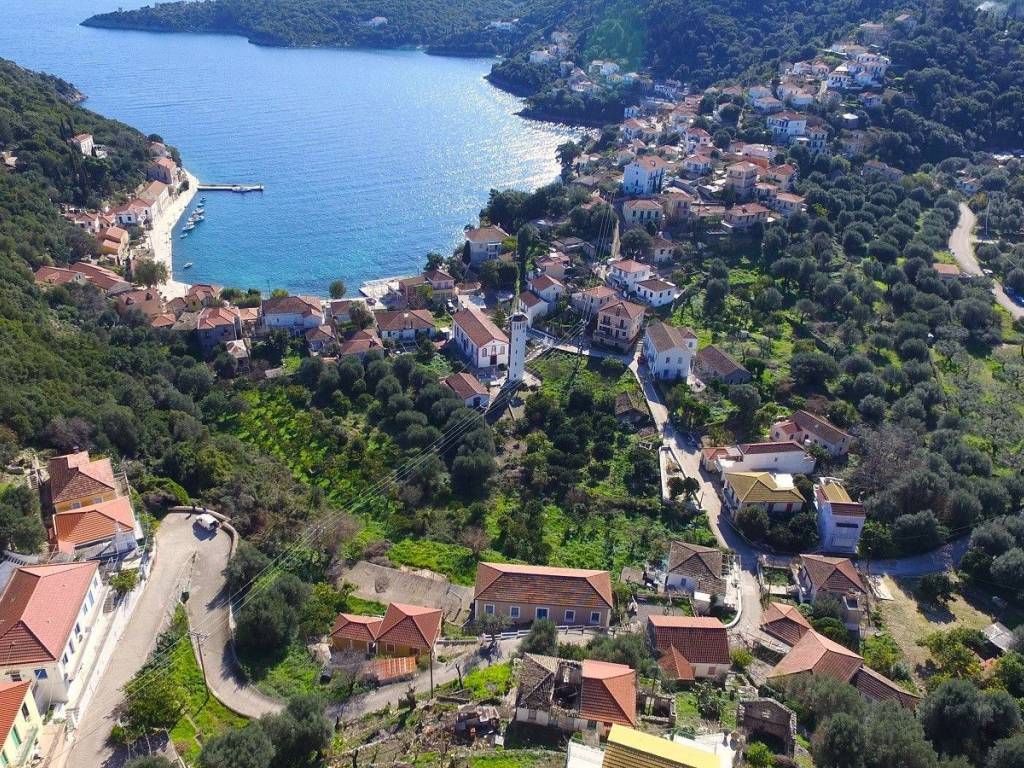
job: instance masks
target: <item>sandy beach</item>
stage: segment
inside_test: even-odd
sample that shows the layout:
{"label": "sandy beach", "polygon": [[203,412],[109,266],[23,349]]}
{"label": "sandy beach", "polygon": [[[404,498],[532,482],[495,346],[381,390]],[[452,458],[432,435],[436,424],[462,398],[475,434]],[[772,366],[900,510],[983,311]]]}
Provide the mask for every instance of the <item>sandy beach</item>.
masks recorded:
{"label": "sandy beach", "polygon": [[173,229],[188,207],[198,190],[198,179],[186,170],[182,169],[189,181],[189,188],[178,195],[165,210],[156,217],[153,227],[149,234],[150,247],[154,260],[165,263],[168,273],[168,281],[159,286],[160,293],[167,299],[182,296],[188,291],[189,284],[174,280],[172,255],[173,245]]}

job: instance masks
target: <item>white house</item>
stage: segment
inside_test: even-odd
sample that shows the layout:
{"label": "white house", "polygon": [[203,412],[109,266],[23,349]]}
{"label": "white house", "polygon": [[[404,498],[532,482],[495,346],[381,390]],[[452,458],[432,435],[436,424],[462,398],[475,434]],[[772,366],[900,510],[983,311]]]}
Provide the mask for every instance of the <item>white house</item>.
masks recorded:
{"label": "white house", "polygon": [[88,680],[88,669],[82,669],[83,661],[92,658],[96,652],[93,629],[100,615],[105,592],[95,560],[85,562],[24,566],[15,569],[0,599],[0,645],[4,650],[0,663],[0,673],[13,682],[35,680],[34,697],[41,710],[77,699]]}
{"label": "white house", "polygon": [[572,295],[571,301],[572,307],[589,318],[595,317],[599,309],[617,300],[616,292],[607,286],[596,286],[578,292]]}
{"label": "white house", "polygon": [[697,338],[695,333],[688,328],[671,326],[662,322],[654,322],[646,327],[643,342],[643,352],[648,369],[655,378],[667,380],[681,379],[685,381],[689,375],[693,356],[697,347]]}
{"label": "white house", "polygon": [[818,524],[823,550],[827,552],[836,552],[855,555],[866,518],[863,505],[853,501],[840,480],[830,477],[823,477],[818,479],[814,489],[814,502],[818,515]]}
{"label": "white house", "polygon": [[679,290],[672,282],[655,278],[638,282],[635,291],[637,297],[646,305],[652,307],[660,307],[672,303],[679,294]]}
{"label": "white house", "polygon": [[472,373],[460,372],[451,375],[442,380],[443,384],[453,391],[468,407],[485,409],[490,402],[490,394],[488,388],[481,383]]}
{"label": "white house", "polygon": [[826,419],[803,410],[799,410],[793,413],[790,419],[780,421],[772,424],[771,435],[773,441],[793,440],[808,445],[818,445],[835,457],[843,455],[848,452],[852,438],[849,434],[837,427]]}
{"label": "white house", "polygon": [[555,304],[566,292],[566,287],[561,281],[547,273],[545,273],[531,280],[529,284],[530,289],[544,300],[549,305]]}
{"label": "white house", "polygon": [[766,127],[771,130],[776,141],[790,141],[797,137],[803,136],[807,127],[807,116],[793,112],[785,111],[769,116],[766,121]]}
{"label": "white house", "polygon": [[542,65],[550,64],[554,59],[552,53],[545,49],[538,49],[530,52],[529,57],[529,61],[531,64]]}
{"label": "white house", "polygon": [[623,182],[624,191],[628,194],[645,195],[653,195],[661,190],[664,182],[667,163],[663,158],[651,155],[645,155],[637,158],[625,166]]}
{"label": "white house", "polygon": [[453,340],[464,356],[477,368],[486,368],[509,364],[509,338],[485,314],[475,307],[466,307],[456,311],[452,316],[453,324]]}
{"label": "white house", "polygon": [[609,263],[608,281],[610,284],[628,292],[634,292],[640,282],[649,279],[653,273],[651,266],[631,259],[623,259]]}
{"label": "white house", "polygon": [[766,471],[790,474],[807,474],[814,471],[816,460],[800,444],[792,441],[743,444],[729,447],[725,449],[709,449],[717,452],[713,468],[718,472],[755,472]]}
{"label": "white house", "polygon": [[[659,235],[654,238],[652,248],[652,255],[653,261],[657,264],[662,264],[673,260],[676,245],[673,241]],[[668,203],[666,203],[666,215],[668,215]],[[683,200],[679,200],[677,204],[682,204]],[[672,195],[673,198],[680,196]]]}
{"label": "white house", "polygon": [[435,324],[433,316],[429,310],[419,309],[376,312],[375,317],[380,339],[404,342],[414,341],[418,336],[425,335],[431,338],[435,332]]}
{"label": "white house", "polygon": [[263,326],[268,329],[282,328],[297,336],[303,334],[307,331],[325,324],[325,313],[320,300],[314,297],[298,296],[289,296],[267,299],[262,301],[261,312]]}
{"label": "white house", "polygon": [[95,147],[94,139],[92,135],[87,133],[82,133],[75,136],[68,140],[70,144],[80,151],[83,156],[91,156]]}
{"label": "white house", "polygon": [[502,250],[502,242],[510,236],[500,226],[485,226],[477,228],[469,228],[465,230],[465,237],[469,247],[470,264],[477,265],[483,262],[497,258]]}
{"label": "white house", "polygon": [[623,216],[627,226],[641,226],[649,222],[660,224],[663,214],[663,209],[661,203],[653,199],[627,200],[623,205]]}
{"label": "white house", "polygon": [[540,318],[546,316],[549,310],[549,305],[545,300],[532,290],[524,290],[516,297],[515,306],[516,311],[523,313],[526,317],[531,328],[535,321]]}

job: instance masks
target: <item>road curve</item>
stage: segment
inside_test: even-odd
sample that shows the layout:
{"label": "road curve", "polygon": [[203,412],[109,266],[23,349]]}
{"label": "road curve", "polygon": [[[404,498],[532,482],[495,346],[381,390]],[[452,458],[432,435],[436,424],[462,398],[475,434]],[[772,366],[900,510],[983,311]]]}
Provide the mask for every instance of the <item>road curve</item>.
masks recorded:
{"label": "road curve", "polygon": [[223,570],[229,557],[230,545],[228,534],[221,532],[211,535],[193,526],[194,518],[186,514],[170,513],[161,521],[156,534],[156,557],[134,612],[118,643],[114,658],[104,671],[92,700],[74,734],[74,742],[55,761],[55,765],[116,767],[123,765],[128,756],[107,741],[115,720],[115,711],[122,701],[122,688],[138,671],[152,652],[157,636],[168,624],[183,589],[190,589],[191,596],[187,604],[190,622],[195,629],[207,634],[203,641],[208,684],[216,697],[241,714],[256,716],[281,705],[267,700],[255,691],[237,685],[226,640],[228,636],[227,603],[220,596],[223,591]]}
{"label": "road curve", "polygon": [[[959,208],[960,216],[957,226],[950,235],[949,248],[962,271],[971,276],[981,276],[983,273],[974,251],[973,233],[976,223],[976,216],[966,203],[960,203]],[[1015,320],[1024,316],[1024,308],[1014,302],[1005,292],[1001,284],[993,279],[992,293],[998,304],[1006,310]]]}

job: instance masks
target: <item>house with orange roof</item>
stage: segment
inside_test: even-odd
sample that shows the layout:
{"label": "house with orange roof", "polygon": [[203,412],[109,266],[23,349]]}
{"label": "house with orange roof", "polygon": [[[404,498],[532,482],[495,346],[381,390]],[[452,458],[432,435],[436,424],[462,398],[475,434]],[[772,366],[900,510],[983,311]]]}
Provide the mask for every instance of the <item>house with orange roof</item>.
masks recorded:
{"label": "house with orange roof", "polygon": [[68,143],[75,147],[83,156],[91,156],[95,147],[94,136],[88,133],[80,133],[68,139]]}
{"label": "house with orange roof", "polygon": [[526,626],[539,619],[548,619],[561,626],[590,626],[607,628],[610,623],[613,601],[610,575],[608,571],[481,562],[478,566],[474,595],[474,613],[477,618],[493,615],[505,618],[514,626]]}
{"label": "house with orange roof", "polygon": [[771,440],[793,440],[808,445],[817,445],[826,450],[831,456],[836,457],[846,454],[849,450],[852,439],[851,435],[833,424],[825,418],[804,410],[799,410],[794,412],[790,418],[773,423],[771,429]]}
{"label": "house with orange roof", "polygon": [[852,631],[858,631],[865,612],[867,592],[865,584],[852,561],[846,558],[832,557],[813,554],[805,554],[800,556],[797,582],[800,599],[804,602],[814,602],[819,595],[831,595],[839,600],[843,608],[845,625]]}
{"label": "house with orange roof", "polygon": [[443,384],[453,391],[467,406],[474,408],[485,408],[490,402],[490,392],[473,374],[466,372],[460,372],[451,375],[442,380]]}
{"label": "house with orange roof", "polygon": [[208,353],[220,344],[242,338],[242,323],[240,314],[238,309],[232,306],[215,306],[201,308],[196,319],[196,336],[202,350]]}
{"label": "house with orange roof", "polygon": [[412,656],[431,655],[441,633],[443,614],[440,609],[395,603],[390,603],[376,634],[377,653],[387,656]]}
{"label": "house with orange roof", "polygon": [[761,629],[766,633],[776,638],[790,646],[794,646],[806,633],[812,630],[810,623],[797,606],[787,603],[772,602],[762,614]]}
{"label": "house with orange roof", "polygon": [[373,653],[378,633],[383,620],[382,617],[366,616],[346,613],[342,613],[337,616],[329,634],[332,647],[337,651],[358,653],[369,655]]}
{"label": "house with orange roof", "polygon": [[818,524],[823,550],[827,552],[837,552],[847,554],[856,554],[860,538],[866,519],[866,514],[862,504],[853,500],[841,480],[833,477],[822,477],[817,479],[814,488],[814,502],[818,515]]}
{"label": "house with orange roof", "polygon": [[307,330],[325,324],[326,320],[323,306],[318,298],[306,296],[291,295],[280,297],[273,297],[263,300],[261,306],[261,315],[264,328],[269,330],[281,328],[296,336],[303,334]]}
{"label": "house with orange roof", "polygon": [[115,499],[119,494],[119,487],[109,458],[91,459],[88,451],[84,451],[51,458],[47,464],[49,479],[44,485],[44,497],[55,513],[86,507]]}
{"label": "house with orange roof", "polygon": [[333,325],[325,324],[306,331],[305,338],[311,355],[317,355],[331,348],[336,342],[336,336]]}
{"label": "house with orange roof", "polygon": [[71,284],[80,285],[85,285],[88,281],[84,273],[78,270],[71,268],[64,268],[52,266],[42,266],[37,269],[34,274],[34,280],[37,285],[46,286],[67,285]]}
{"label": "house with orange roof", "polygon": [[99,250],[101,254],[112,256],[118,263],[123,258],[127,250],[130,240],[128,232],[122,228],[117,226],[110,226],[105,229],[97,238]]}
{"label": "house with orange roof", "polygon": [[37,706],[43,709],[75,701],[88,684],[88,675],[81,669],[82,661],[91,654],[90,642],[94,642],[93,628],[100,614],[106,591],[99,577],[98,562],[86,562],[22,566],[15,569],[0,598],[0,646],[5,650],[0,662],[0,674],[13,682],[34,681],[34,695]]}
{"label": "house with orange roof", "polygon": [[630,292],[635,292],[639,283],[652,277],[653,269],[650,265],[631,259],[622,259],[609,262],[608,281],[611,286]]}
{"label": "house with orange roof", "polygon": [[490,368],[502,365],[508,365],[510,346],[509,338],[488,316],[474,306],[468,306],[456,311],[452,316],[452,340],[464,357],[469,360],[475,368]]}
{"label": "house with orange roof", "polygon": [[355,332],[349,337],[341,342],[339,346],[339,357],[352,356],[362,359],[371,351],[375,349],[383,349],[383,343],[375,331],[370,329],[363,329]]}
{"label": "house with orange roof", "polygon": [[599,285],[572,294],[571,301],[572,307],[589,318],[593,318],[601,308],[616,301],[618,296],[613,289],[607,286]]}
{"label": "house with orange roof", "polygon": [[515,721],[554,728],[567,733],[579,731],[606,734],[615,725],[635,726],[639,721],[636,704],[636,671],[625,665],[593,660],[578,661],[527,653],[519,663],[515,710]]}
{"label": "house with orange roof", "polygon": [[147,177],[152,180],[156,180],[168,185],[174,185],[177,183],[178,171],[178,166],[172,158],[168,157],[157,157],[150,165],[147,170]]}
{"label": "house with orange roof", "polygon": [[134,514],[129,496],[120,496],[112,500],[71,510],[55,513],[50,520],[49,539],[52,550],[67,555],[72,555],[79,559],[108,559],[122,556],[136,549],[143,536],[141,527]]}
{"label": "house with orange roof", "polygon": [[16,682],[0,682],[0,740],[2,744],[0,751],[0,765],[16,768],[36,763],[42,759],[42,754],[38,747],[40,734],[44,725],[33,695],[31,680]]}
{"label": "house with orange roof", "polygon": [[132,290],[134,286],[115,272],[104,267],[84,261],[80,261],[70,265],[69,269],[82,274],[87,281],[95,286],[109,297]]}
{"label": "house with orange roof", "polygon": [[640,333],[645,311],[643,306],[624,300],[620,300],[600,308],[597,313],[597,324],[593,334],[594,341],[622,351],[627,350],[636,340]]}
{"label": "house with orange roof", "polygon": [[907,709],[914,709],[920,700],[919,696],[905,689],[890,679],[866,666],[860,655],[811,629],[798,640],[791,650],[769,673],[767,678],[769,683],[782,683],[795,677],[806,675],[824,675],[851,684],[868,700],[878,702],[892,701]]}
{"label": "house with orange roof", "polygon": [[465,249],[468,253],[468,259],[470,264],[477,266],[484,262],[498,258],[502,251],[504,241],[510,237],[500,226],[482,226],[477,228],[466,228],[465,233],[466,244]]}
{"label": "house with orange roof", "polygon": [[133,311],[139,311],[148,318],[151,319],[163,314],[163,300],[159,293],[154,289],[145,288],[132,290],[119,294],[115,297],[115,309],[119,315],[125,315]]}
{"label": "house with orange roof", "polygon": [[648,617],[647,632],[651,646],[658,654],[658,664],[669,678],[677,680],[719,679],[725,676],[731,665],[731,659],[726,628],[719,619],[713,617],[673,616],[653,614]]}

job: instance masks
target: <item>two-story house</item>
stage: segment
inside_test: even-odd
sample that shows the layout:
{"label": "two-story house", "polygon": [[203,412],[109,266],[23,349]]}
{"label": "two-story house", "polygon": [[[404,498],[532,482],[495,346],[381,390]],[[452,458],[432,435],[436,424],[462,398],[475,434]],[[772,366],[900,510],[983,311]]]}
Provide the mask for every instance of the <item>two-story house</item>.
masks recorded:
{"label": "two-story house", "polygon": [[645,330],[643,345],[644,360],[650,372],[655,378],[663,380],[686,380],[690,373],[691,363],[697,347],[697,336],[690,328],[672,326],[659,321],[650,323]]}
{"label": "two-story house", "polygon": [[478,266],[484,262],[498,258],[503,248],[502,243],[510,237],[500,226],[483,226],[476,228],[469,228],[465,230],[465,236],[468,247],[469,261],[473,266]]}
{"label": "two-story house", "polygon": [[679,291],[676,285],[669,281],[658,278],[652,278],[638,282],[635,291],[636,297],[647,306],[656,308],[670,304],[678,297]]}
{"label": "two-story house", "polygon": [[19,682],[0,682],[0,739],[2,743],[0,750],[0,766],[15,768],[38,764],[44,759],[39,747],[39,738],[44,725],[32,694],[32,681],[27,680]]}
{"label": "two-story house", "polygon": [[100,614],[105,591],[99,576],[98,562],[81,562],[16,567],[0,599],[0,646],[6,650],[0,659],[0,673],[12,682],[35,681],[34,694],[37,706],[43,710],[77,700],[87,682],[87,670],[81,670],[82,662],[91,651],[89,646],[95,640],[92,631]]}
{"label": "two-story house", "polygon": [[413,342],[420,336],[434,337],[436,326],[434,318],[430,311],[425,309],[409,309],[406,310],[383,311],[375,313],[375,319],[379,335],[382,340],[398,342]]}
{"label": "two-story house", "polygon": [[694,362],[694,372],[700,380],[706,383],[715,380],[731,385],[742,384],[750,381],[752,377],[749,371],[729,355],[714,345],[710,345],[699,350],[696,355]]}
{"label": "two-story house", "polygon": [[599,310],[617,300],[617,295],[613,289],[603,285],[593,287],[574,293],[571,298],[571,305],[579,312],[589,318],[594,318]]}
{"label": "two-story house", "polygon": [[753,198],[755,188],[761,168],[757,165],[748,161],[741,161],[729,165],[727,169],[725,187],[733,192],[736,200],[745,201]]}
{"label": "two-story house", "polygon": [[800,511],[805,501],[802,495],[793,482],[793,475],[760,471],[758,472],[723,472],[723,497],[733,516],[750,507],[757,506],[763,507],[769,514],[777,513],[786,514]]}
{"label": "two-story house", "polygon": [[645,155],[635,159],[624,167],[623,188],[626,194],[637,195],[654,195],[661,191],[663,185],[668,164],[663,158],[653,155]]}
{"label": "two-story house", "polygon": [[242,338],[242,322],[239,310],[232,306],[219,306],[217,307],[205,307],[200,310],[196,322],[196,335],[201,349],[205,352],[209,352],[219,345]]}
{"label": "two-story house", "polygon": [[320,299],[313,297],[291,295],[282,297],[273,297],[262,301],[261,314],[263,327],[268,330],[283,329],[295,336],[302,335],[308,330],[325,324],[325,313]]}
{"label": "two-story house", "polygon": [[846,554],[856,554],[866,517],[863,505],[853,501],[840,479],[829,477],[822,477],[817,480],[814,489],[814,501],[818,516],[818,524],[822,548],[826,552],[840,552]]}
{"label": "two-story house", "polygon": [[635,292],[640,282],[651,278],[653,270],[650,265],[631,259],[622,259],[609,263],[608,276],[608,281],[610,285],[628,293]]}
{"label": "two-story house", "polygon": [[645,311],[644,307],[628,301],[620,300],[600,308],[597,315],[597,324],[593,334],[594,341],[623,351],[629,348],[637,338],[640,332]]}
{"label": "two-story house", "polygon": [[648,223],[660,224],[663,214],[662,204],[658,201],[653,199],[639,199],[626,201],[623,205],[623,218],[627,227],[644,226]]}

